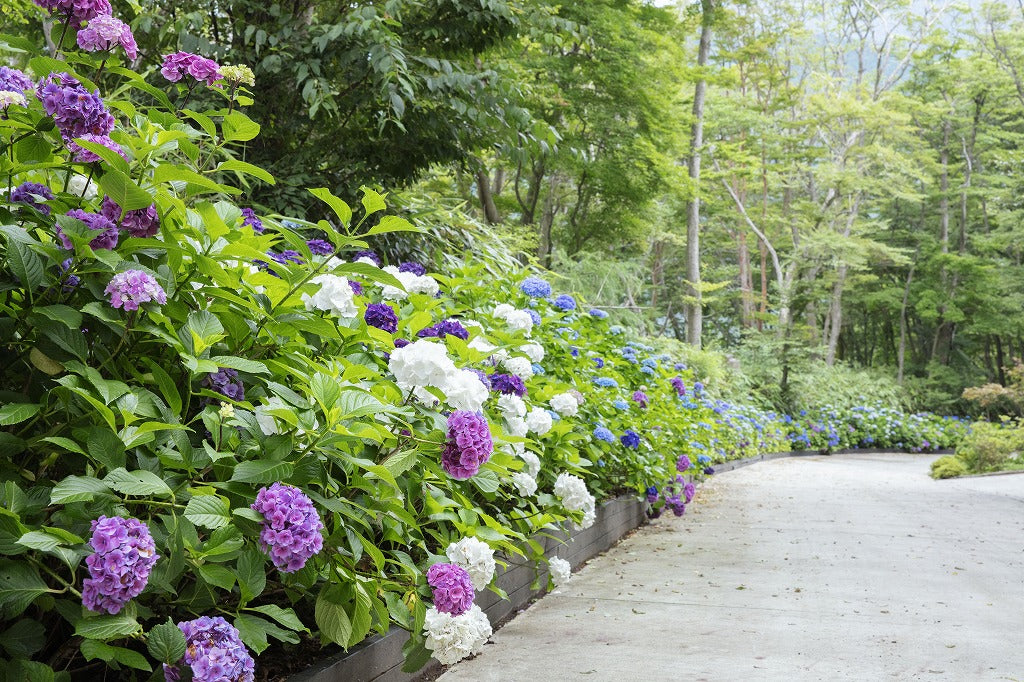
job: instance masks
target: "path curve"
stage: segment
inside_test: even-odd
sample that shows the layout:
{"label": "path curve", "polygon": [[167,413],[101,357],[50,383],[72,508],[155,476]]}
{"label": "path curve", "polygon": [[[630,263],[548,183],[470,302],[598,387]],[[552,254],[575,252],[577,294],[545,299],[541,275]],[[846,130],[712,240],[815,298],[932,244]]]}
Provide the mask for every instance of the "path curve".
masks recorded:
{"label": "path curve", "polygon": [[443,682],[525,680],[859,680],[1024,680],[1024,475],[933,481],[926,475],[933,455],[860,454],[772,460],[720,475],[704,485],[684,518],[659,518],[583,568],[569,584],[555,590],[496,632],[483,654],[455,666],[440,678]]}

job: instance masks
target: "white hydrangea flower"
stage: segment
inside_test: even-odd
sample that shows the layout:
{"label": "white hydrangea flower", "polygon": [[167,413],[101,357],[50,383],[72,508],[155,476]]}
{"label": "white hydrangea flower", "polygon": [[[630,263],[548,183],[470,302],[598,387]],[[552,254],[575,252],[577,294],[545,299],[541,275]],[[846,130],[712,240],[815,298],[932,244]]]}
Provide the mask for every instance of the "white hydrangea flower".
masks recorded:
{"label": "white hydrangea flower", "polygon": [[[363,256],[354,261],[356,263],[361,263],[373,266],[374,267],[378,267],[376,262],[367,256]],[[394,269],[397,270],[397,268]]]}
{"label": "white hydrangea flower", "polygon": [[539,436],[546,434],[552,427],[553,423],[553,419],[547,411],[539,407],[535,407],[526,415],[526,422],[528,430]]}
{"label": "white hydrangea flower", "polygon": [[432,277],[428,275],[415,276],[407,288],[410,293],[424,294],[432,297],[437,295],[440,291],[440,287],[437,281]]}
{"label": "white hydrangea flower", "polygon": [[354,294],[347,278],[329,274],[322,274],[310,280],[312,284],[321,284],[319,291],[312,295],[304,293],[302,297],[307,310],[322,310],[342,318],[355,318],[358,314],[358,310],[354,302]]}
{"label": "white hydrangea flower", "polygon": [[549,402],[551,408],[561,416],[570,417],[577,416],[579,405],[575,396],[570,393],[562,393],[553,396]]}
{"label": "white hydrangea flower", "polygon": [[382,285],[382,297],[389,300],[404,300],[411,294],[415,293],[433,296],[439,292],[439,283],[428,275],[419,276],[411,272],[400,272],[396,266],[385,266],[382,270],[392,275],[402,284],[402,289],[389,285]]}
{"label": "white hydrangea flower", "polygon": [[468,347],[483,353],[490,353],[498,348],[487,341],[481,336],[476,336],[468,343]]}
{"label": "white hydrangea flower", "polygon": [[526,380],[533,377],[532,363],[528,358],[521,356],[505,358],[502,362],[503,367],[508,371]]}
{"label": "white hydrangea flower", "polygon": [[507,303],[503,303],[496,306],[493,311],[492,315],[496,318],[502,319],[504,320],[508,314],[515,311],[515,307]]}
{"label": "white hydrangea flower", "polygon": [[520,495],[524,497],[532,496],[536,492],[537,484],[535,478],[526,472],[518,472],[512,475],[512,480]]}
{"label": "white hydrangea flower", "polygon": [[519,417],[525,417],[527,413],[527,408],[525,402],[520,398],[513,394],[502,394],[498,399],[497,406],[506,418]]}
{"label": "white hydrangea flower", "polygon": [[520,330],[524,331],[528,334],[532,330],[533,320],[527,311],[523,310],[514,310],[505,316],[505,320],[511,330],[515,331]]}
{"label": "white hydrangea flower", "polygon": [[516,437],[525,437],[528,431],[528,427],[525,420],[521,417],[506,417],[506,430],[509,435]]}
{"label": "white hydrangea flower", "polygon": [[489,395],[488,389],[481,381],[478,375],[469,370],[464,369],[452,375],[442,389],[447,398],[448,404],[457,410],[462,410],[474,412],[480,412]]}
{"label": "white hydrangea flower", "polygon": [[459,371],[450,358],[444,345],[423,339],[393,351],[389,360],[389,369],[396,378],[396,382],[403,391],[432,386],[444,390]]}
{"label": "white hydrangea flower", "polygon": [[583,480],[573,475],[564,472],[558,475],[554,488],[554,494],[561,498],[562,504],[567,510],[584,512],[581,528],[591,527],[596,519],[595,498],[589,493]]}
{"label": "white hydrangea flower", "polygon": [[475,590],[484,590],[493,579],[495,570],[494,551],[485,543],[474,537],[467,537],[449,545],[445,552],[451,562],[464,568],[469,574]]}
{"label": "white hydrangea flower", "polygon": [[474,604],[470,610],[456,617],[432,607],[427,610],[424,623],[425,647],[433,652],[433,657],[443,664],[451,665],[473,654],[480,653],[493,632],[488,619],[478,605]]}
{"label": "white hydrangea flower", "polygon": [[556,587],[566,583],[571,579],[571,566],[569,562],[558,557],[552,557],[548,560],[549,566],[549,572]]}
{"label": "white hydrangea flower", "polygon": [[91,199],[96,197],[98,193],[95,182],[91,182],[86,176],[79,174],[73,174],[68,183],[68,192],[71,194],[81,196],[86,199]]}
{"label": "white hydrangea flower", "polygon": [[528,343],[520,346],[520,351],[524,353],[532,362],[539,363],[545,358],[545,351],[543,346],[537,343]]}
{"label": "white hydrangea flower", "polygon": [[541,466],[540,460],[536,454],[524,448],[522,452],[518,453],[518,457],[523,460],[526,465],[526,473],[532,478],[536,479],[539,474]]}

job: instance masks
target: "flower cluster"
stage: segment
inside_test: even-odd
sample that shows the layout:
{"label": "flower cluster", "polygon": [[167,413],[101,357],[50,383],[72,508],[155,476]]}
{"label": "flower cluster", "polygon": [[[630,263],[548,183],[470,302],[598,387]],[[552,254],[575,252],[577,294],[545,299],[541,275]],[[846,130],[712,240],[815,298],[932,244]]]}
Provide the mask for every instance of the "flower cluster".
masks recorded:
{"label": "flower cluster", "polygon": [[122,308],[127,311],[138,310],[140,304],[154,301],[160,304],[166,304],[166,294],[163,289],[151,275],[142,270],[130,269],[114,275],[104,291],[110,298],[110,304],[114,309]]}
{"label": "flower cluster", "polygon": [[[320,285],[319,290],[314,294],[303,293],[302,298],[308,311],[315,309],[325,311],[339,318],[355,318],[359,313],[354,301],[354,293],[347,278],[330,274],[322,274],[312,278],[311,283]],[[286,252],[280,256],[287,260],[290,255],[294,260],[299,255],[293,250],[290,254]]]}
{"label": "flower cluster", "polygon": [[637,403],[642,409],[646,409],[649,403],[649,399],[645,392],[638,390],[632,394],[633,401]]}
{"label": "flower cluster", "polygon": [[571,564],[567,561],[558,557],[550,557],[548,561],[549,572],[553,582],[556,587],[566,583],[571,579]]}
{"label": "flower cluster", "polygon": [[551,295],[552,291],[551,285],[545,280],[538,277],[532,276],[524,279],[520,286],[520,290],[528,296],[536,298],[545,298]]}
{"label": "flower cluster", "polygon": [[477,604],[473,604],[469,610],[457,616],[444,612],[432,607],[427,610],[424,623],[425,646],[440,663],[447,665],[453,664],[473,654],[480,653],[484,645],[493,632],[487,617]]}
{"label": "flower cluster", "polygon": [[567,294],[563,294],[555,298],[551,305],[563,311],[568,312],[576,309],[577,305],[575,299],[571,296]]}
{"label": "flower cluster", "polygon": [[469,333],[458,320],[451,319],[447,319],[420,330],[416,335],[420,337],[429,337],[442,338],[449,335],[465,340],[469,339]]}
{"label": "flower cluster", "polygon": [[201,383],[203,386],[232,400],[237,401],[244,400],[244,383],[239,379],[237,370],[230,368],[219,368],[218,372],[206,374]]}
{"label": "flower cluster", "polygon": [[641,440],[639,434],[629,429],[627,429],[620,438],[620,441],[625,447],[635,449],[639,447]]}
{"label": "flower cluster", "polygon": [[108,15],[113,11],[109,0],[34,0],[37,5],[46,10],[53,16],[58,17],[62,20],[68,20],[72,26],[77,26],[99,15]]}
{"label": "flower cluster", "polygon": [[[306,244],[313,256],[327,256],[333,253],[334,249],[333,245],[324,239],[314,239],[306,240]],[[360,294],[361,290],[355,293]],[[350,285],[353,283],[350,280]]]}
{"label": "flower cluster", "polygon": [[80,48],[88,52],[109,51],[118,45],[123,48],[127,57],[134,61],[138,55],[138,48],[130,27],[122,21],[112,16],[105,14],[100,14],[89,20],[87,26],[79,31],[77,35],[77,43]]}
{"label": "flower cluster", "polygon": [[33,89],[35,85],[31,79],[22,71],[4,65],[0,65],[0,91],[22,93]]}
{"label": "flower cluster", "polygon": [[255,75],[250,67],[243,65],[222,65],[219,69],[219,73],[223,79],[234,86],[242,84],[250,86],[255,86]]}
{"label": "flower cluster", "polygon": [[603,310],[595,308],[589,309],[589,315],[598,319],[605,319],[609,316],[607,312]]}
{"label": "flower cluster", "polygon": [[526,384],[521,377],[514,374],[495,373],[488,376],[492,390],[504,394],[512,394],[521,397],[525,396],[527,392]]}
{"label": "flower cluster", "polygon": [[428,275],[418,275],[413,272],[404,272],[393,266],[387,266],[381,269],[394,276],[401,284],[401,288],[390,285],[384,285],[381,294],[383,298],[391,300],[404,300],[411,294],[422,294],[433,297],[439,293],[440,289],[438,282]]}
{"label": "flower cluster", "polygon": [[373,250],[362,250],[355,253],[353,257],[353,262],[366,262],[377,267],[382,267],[382,260]]}
{"label": "flower cluster", "polygon": [[38,183],[30,182],[26,182],[13,189],[10,196],[10,202],[25,204],[35,209],[48,216],[51,210],[50,207],[42,203],[43,200],[53,200],[54,196],[51,190],[46,186]]}
{"label": "flower cluster", "polygon": [[676,463],[676,469],[680,472],[684,472],[691,468],[692,464],[689,458],[684,454],[682,454],[677,458]]}
{"label": "flower cluster", "polygon": [[580,404],[575,396],[571,393],[563,393],[554,395],[549,402],[552,409],[561,416],[566,417],[574,417],[578,412]]}
{"label": "flower cluster", "polygon": [[85,559],[91,576],[83,581],[82,598],[84,606],[90,610],[116,614],[132,599],[138,596],[145,588],[150,572],[159,557],[155,550],[155,544],[146,524],[135,518],[101,516],[91,524],[92,534],[89,543],[95,552]]}
{"label": "flower cluster", "polygon": [[434,607],[442,612],[457,616],[468,611],[473,604],[474,594],[474,586],[470,575],[466,569],[454,563],[435,563],[427,569],[427,581],[433,592]]}
{"label": "flower cluster", "polygon": [[251,227],[256,234],[264,234],[265,228],[261,220],[251,207],[241,208],[242,221],[242,225]]}
{"label": "flower cluster", "polygon": [[573,475],[563,472],[558,475],[553,491],[561,500],[564,507],[571,511],[583,511],[584,515],[581,528],[586,528],[592,525],[596,519],[596,502],[594,497],[589,493],[583,480]]}
{"label": "flower cluster", "polygon": [[480,415],[472,412],[457,410],[450,415],[447,421],[447,439],[442,451],[442,466],[449,475],[456,479],[467,479],[477,474],[482,464],[488,461],[493,451],[493,443],[487,421]]}
{"label": "flower cluster", "polygon": [[170,82],[177,82],[186,76],[192,77],[196,82],[205,81],[207,85],[212,85],[220,78],[219,65],[212,60],[195,54],[184,52],[178,52],[164,56],[161,68],[162,75]]}
{"label": "flower cluster", "polygon": [[155,236],[159,231],[160,223],[155,205],[140,209],[125,212],[116,202],[105,196],[102,203],[101,212],[105,217],[128,232],[130,236],[138,238],[146,238]]}
{"label": "flower cluster", "polygon": [[51,73],[39,83],[35,93],[47,114],[52,117],[65,142],[90,134],[101,136],[108,136],[115,124],[114,118],[107,110],[98,92],[91,93],[82,86],[80,82],[66,73]]}
{"label": "flower cluster", "polygon": [[324,526],[311,500],[299,489],[276,481],[270,488],[262,487],[251,508],[264,516],[260,539],[261,546],[269,555],[275,566],[282,572],[289,573],[303,568],[308,560],[323,548],[322,530]]}
{"label": "flower cluster", "polygon": [[538,407],[533,409],[526,415],[525,419],[528,430],[539,436],[543,435],[550,431],[553,425],[553,419],[550,413]]}
{"label": "flower cluster", "polygon": [[[181,662],[190,667],[194,682],[254,682],[255,661],[242,641],[238,630],[220,616],[212,617],[204,616],[177,624],[186,639],[186,652]],[[164,664],[164,673],[166,682],[177,682],[182,679],[178,667]]]}
{"label": "flower cluster", "polygon": [[519,310],[508,304],[501,304],[496,306],[492,314],[496,318],[503,320],[512,331],[523,331],[529,334],[535,324],[540,324],[540,318],[536,311],[530,310]]}
{"label": "flower cluster", "polygon": [[686,389],[685,384],[682,377],[676,376],[669,381],[679,397],[682,397],[686,395]]}
{"label": "flower cluster", "polygon": [[602,426],[597,426],[594,430],[593,434],[596,439],[610,443],[614,443],[616,439],[612,431],[607,428]]}
{"label": "flower cluster", "polygon": [[426,275],[426,269],[421,263],[411,261],[401,263],[398,267],[399,272],[407,273],[411,273],[417,276],[422,276]]}
{"label": "flower cluster", "polygon": [[391,305],[384,303],[370,303],[367,307],[363,317],[367,325],[380,329],[391,334],[397,332],[398,318]]}
{"label": "flower cluster", "polygon": [[494,552],[487,544],[474,537],[465,537],[457,542],[449,544],[445,552],[450,562],[464,569],[470,577],[473,587],[477,590],[483,590],[489,585],[494,576],[495,569]]}

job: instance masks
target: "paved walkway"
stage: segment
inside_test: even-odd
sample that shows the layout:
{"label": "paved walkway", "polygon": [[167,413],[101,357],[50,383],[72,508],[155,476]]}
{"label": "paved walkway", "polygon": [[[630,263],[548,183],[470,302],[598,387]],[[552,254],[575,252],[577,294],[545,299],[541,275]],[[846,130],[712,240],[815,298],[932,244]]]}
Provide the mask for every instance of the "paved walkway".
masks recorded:
{"label": "paved walkway", "polygon": [[440,678],[443,682],[517,680],[723,680],[1024,680],[1024,474],[936,482],[927,477],[930,456],[891,454],[779,459],[724,473],[705,485],[684,517],[658,519],[582,569],[571,582],[540,600],[497,632],[483,654],[459,664]]}

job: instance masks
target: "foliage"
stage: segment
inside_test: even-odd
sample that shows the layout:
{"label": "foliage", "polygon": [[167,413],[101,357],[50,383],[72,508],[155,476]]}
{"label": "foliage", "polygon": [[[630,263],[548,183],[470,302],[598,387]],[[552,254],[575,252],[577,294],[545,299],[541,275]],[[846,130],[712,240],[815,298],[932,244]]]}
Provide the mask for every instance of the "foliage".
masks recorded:
{"label": "foliage", "polygon": [[1008,368],[1005,373],[1007,385],[991,383],[980,386],[966,388],[963,393],[963,399],[976,403],[989,418],[1001,415],[1011,415],[1019,417],[1024,415],[1024,364],[1018,361],[1014,368]]}
{"label": "foliage", "polygon": [[932,462],[931,467],[931,477],[938,479],[954,478],[967,474],[968,470],[966,465],[961,458],[954,455],[945,455]]}
{"label": "foliage", "polygon": [[966,473],[983,473],[1006,470],[1024,469],[1024,458],[1021,453],[1024,452],[1024,426],[1018,421],[1007,420],[1002,422],[976,422],[969,433],[957,448],[956,456],[966,465]]}

